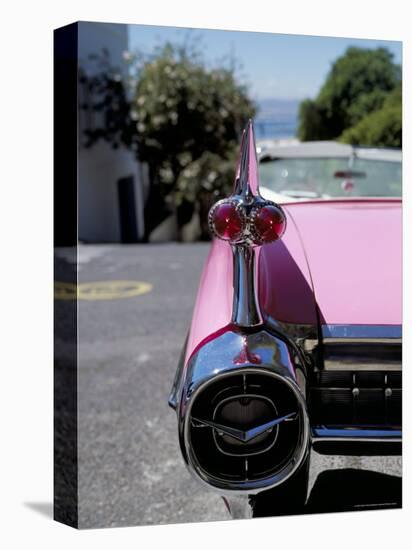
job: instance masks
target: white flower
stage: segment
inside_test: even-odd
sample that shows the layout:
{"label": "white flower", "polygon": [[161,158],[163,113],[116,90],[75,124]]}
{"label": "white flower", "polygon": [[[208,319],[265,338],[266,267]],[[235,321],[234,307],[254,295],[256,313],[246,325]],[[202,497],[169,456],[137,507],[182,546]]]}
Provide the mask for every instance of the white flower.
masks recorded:
{"label": "white flower", "polygon": [[182,153],[178,158],[179,162],[182,166],[185,166],[189,164],[192,160],[192,158],[191,153],[186,151],[187,152]]}
{"label": "white flower", "polygon": [[152,120],[152,121],[155,126],[159,126],[161,124],[165,121],[165,117],[162,115],[155,115]]}
{"label": "white flower", "polygon": [[173,173],[171,169],[167,167],[159,170],[160,175],[163,181],[167,183],[169,183],[173,181]]}

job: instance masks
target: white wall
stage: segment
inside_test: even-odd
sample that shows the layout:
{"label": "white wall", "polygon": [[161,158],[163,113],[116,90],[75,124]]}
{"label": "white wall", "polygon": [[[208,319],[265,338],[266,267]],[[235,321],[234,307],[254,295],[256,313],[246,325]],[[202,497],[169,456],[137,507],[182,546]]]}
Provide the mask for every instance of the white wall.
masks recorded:
{"label": "white wall", "polygon": [[[113,150],[110,145],[104,142],[100,142],[89,148],[84,147],[84,130],[89,122],[88,114],[79,109],[78,170],[78,212],[79,240],[87,242],[120,242],[120,221],[117,188],[117,181],[121,178],[133,175],[135,183],[136,216],[138,225],[138,235],[142,237],[144,230],[143,208],[144,204],[140,167],[133,154],[124,148]],[[89,58],[89,54],[101,54],[103,47],[109,51],[111,64],[124,72],[126,69],[123,58],[123,52],[128,49],[128,36],[127,25],[102,23],[82,23],[78,24],[79,31],[78,54],[80,67],[90,75],[97,71],[96,62]],[[79,89],[79,103],[82,99],[80,84]]]}

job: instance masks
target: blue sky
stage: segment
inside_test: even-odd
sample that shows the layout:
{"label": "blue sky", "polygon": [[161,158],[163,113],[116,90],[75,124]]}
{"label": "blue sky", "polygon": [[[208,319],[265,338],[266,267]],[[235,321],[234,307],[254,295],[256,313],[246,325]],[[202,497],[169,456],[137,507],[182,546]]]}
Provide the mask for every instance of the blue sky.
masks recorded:
{"label": "blue sky", "polygon": [[248,84],[253,99],[258,100],[269,98],[286,99],[299,99],[316,96],[334,60],[344,53],[345,49],[351,45],[368,48],[385,47],[393,52],[395,62],[402,63],[402,43],[393,41],[290,35],[249,32],[208,30],[136,25],[129,25],[129,46],[131,51],[137,48],[149,53],[156,45],[160,45],[168,40],[181,43],[188,35],[193,36],[204,56],[205,61],[212,64],[227,55],[232,53],[242,63],[243,67],[240,73],[244,82]]}

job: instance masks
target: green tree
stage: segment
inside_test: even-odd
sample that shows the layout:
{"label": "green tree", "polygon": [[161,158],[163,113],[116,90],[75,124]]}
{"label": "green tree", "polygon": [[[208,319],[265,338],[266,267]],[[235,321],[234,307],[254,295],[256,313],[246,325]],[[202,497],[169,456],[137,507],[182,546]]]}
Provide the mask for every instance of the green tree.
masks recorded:
{"label": "green tree", "polygon": [[330,138],[327,124],[325,123],[327,119],[327,114],[326,109],[317,103],[317,102],[310,99],[306,99],[300,104],[298,117],[299,119],[298,136],[303,141],[324,140]]}
{"label": "green tree", "polygon": [[400,86],[388,95],[381,108],[363,117],[357,124],[343,132],[340,138],[342,142],[358,145],[383,146],[402,147],[402,109],[401,88]]}
{"label": "green tree", "polygon": [[393,62],[393,54],[384,48],[368,49],[349,47],[343,56],[335,61],[316,99],[303,102],[300,109],[298,134],[301,140],[326,139],[334,139],[338,137],[348,128],[358,123],[367,115],[381,108],[388,94],[401,82],[401,68]]}

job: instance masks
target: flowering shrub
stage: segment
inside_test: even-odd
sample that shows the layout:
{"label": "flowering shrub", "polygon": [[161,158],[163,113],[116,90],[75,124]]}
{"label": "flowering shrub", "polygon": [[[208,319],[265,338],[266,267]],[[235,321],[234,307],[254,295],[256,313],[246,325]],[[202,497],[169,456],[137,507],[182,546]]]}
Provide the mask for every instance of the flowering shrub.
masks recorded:
{"label": "flowering shrub", "polygon": [[248,96],[245,87],[237,82],[233,66],[207,67],[196,50],[168,44],[149,57],[139,54],[124,54],[129,66],[129,94],[127,114],[125,111],[125,92],[114,95],[113,90],[119,91],[119,82],[108,82],[100,83],[99,91],[106,89],[106,97],[101,98],[99,105],[106,115],[103,127],[89,134],[91,141],[102,138],[108,140],[115,146],[120,142],[136,151],[137,158],[148,164],[151,187],[146,207],[147,232],[154,228],[168,213],[176,213],[179,225],[186,223],[196,209],[201,211],[206,196],[220,191],[227,183],[228,174],[233,175],[233,167],[229,170],[227,166],[227,160],[238,145],[242,130],[248,119],[255,114],[255,108]]}

